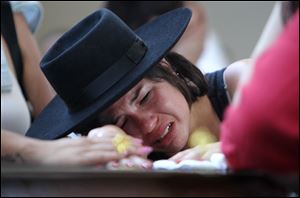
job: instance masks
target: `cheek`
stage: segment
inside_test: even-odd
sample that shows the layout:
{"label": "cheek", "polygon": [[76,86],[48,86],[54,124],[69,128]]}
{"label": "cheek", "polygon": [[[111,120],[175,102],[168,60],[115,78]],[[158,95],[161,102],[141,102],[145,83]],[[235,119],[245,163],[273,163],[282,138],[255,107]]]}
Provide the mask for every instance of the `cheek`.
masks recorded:
{"label": "cheek", "polygon": [[185,98],[181,93],[181,92],[174,88],[170,86],[169,86],[167,87],[166,87],[156,95],[155,99],[154,99],[152,104],[154,108],[156,108],[155,112],[159,112],[168,117],[167,119],[170,119],[176,122],[177,127],[176,131],[186,134],[189,130],[190,110],[187,102]]}
{"label": "cheek", "polygon": [[164,110],[177,117],[181,120],[189,117],[190,111],[188,104],[183,95],[178,91],[172,91],[174,92],[169,92],[169,94],[163,94],[158,100],[161,105],[163,105]]}
{"label": "cheek", "polygon": [[142,139],[143,137],[141,133],[138,133],[139,130],[133,130],[130,128],[131,129],[127,128],[129,129],[125,128],[123,130],[129,135],[136,138]]}
{"label": "cheek", "polygon": [[187,102],[182,94],[176,94],[178,95],[174,95],[172,100],[166,101],[166,106],[170,111],[175,119],[176,123],[176,134],[173,142],[172,143],[171,148],[170,148],[172,152],[177,152],[184,148],[186,146],[188,139],[189,135],[190,121],[190,110]]}

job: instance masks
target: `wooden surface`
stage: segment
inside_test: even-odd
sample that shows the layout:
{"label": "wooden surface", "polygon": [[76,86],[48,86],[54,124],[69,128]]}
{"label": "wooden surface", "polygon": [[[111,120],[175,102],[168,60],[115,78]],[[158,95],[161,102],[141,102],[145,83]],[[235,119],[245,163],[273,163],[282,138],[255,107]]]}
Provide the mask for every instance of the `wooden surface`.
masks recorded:
{"label": "wooden surface", "polygon": [[128,170],[110,171],[97,167],[55,167],[35,166],[1,163],[1,196],[132,196],[169,196],[173,197],[180,196],[275,196],[284,196],[297,195],[299,181],[298,176],[286,179],[272,177],[268,175],[256,173],[223,173],[163,171],[154,171]]}

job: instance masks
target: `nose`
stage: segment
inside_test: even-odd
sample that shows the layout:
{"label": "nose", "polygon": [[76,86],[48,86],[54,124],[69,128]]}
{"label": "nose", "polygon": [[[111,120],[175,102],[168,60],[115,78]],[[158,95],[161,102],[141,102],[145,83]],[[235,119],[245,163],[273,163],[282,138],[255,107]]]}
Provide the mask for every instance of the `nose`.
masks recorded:
{"label": "nose", "polygon": [[139,133],[145,135],[150,133],[155,129],[157,122],[157,116],[150,112],[140,112],[134,116],[134,122]]}

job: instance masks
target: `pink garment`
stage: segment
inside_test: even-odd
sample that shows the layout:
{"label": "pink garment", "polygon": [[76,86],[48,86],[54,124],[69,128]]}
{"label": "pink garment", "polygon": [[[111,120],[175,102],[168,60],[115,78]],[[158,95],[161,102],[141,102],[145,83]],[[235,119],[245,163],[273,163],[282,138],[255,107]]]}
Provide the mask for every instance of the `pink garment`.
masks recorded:
{"label": "pink garment", "polygon": [[247,169],[258,170],[274,173],[290,173],[299,172],[299,11],[291,18],[291,19],[284,30],[273,45],[264,52],[257,60],[252,78],[242,90],[240,101],[237,107],[229,107],[226,112],[224,121],[221,126],[221,134],[222,150],[226,157],[229,167],[234,170],[243,170]]}

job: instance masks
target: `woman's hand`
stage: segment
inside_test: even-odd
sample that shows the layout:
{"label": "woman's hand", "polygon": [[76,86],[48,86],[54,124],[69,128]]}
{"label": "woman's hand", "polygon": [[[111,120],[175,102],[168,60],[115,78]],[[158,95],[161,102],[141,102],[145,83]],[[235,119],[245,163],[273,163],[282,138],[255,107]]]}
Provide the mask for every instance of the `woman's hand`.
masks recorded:
{"label": "woman's hand", "polygon": [[34,140],[33,146],[26,146],[23,151],[20,151],[21,155],[25,162],[32,164],[57,165],[93,165],[106,163],[108,161],[112,160],[116,160],[126,156],[126,154],[117,152],[109,139],[94,139],[85,137],[81,137],[77,139],[64,138],[57,140],[46,141]]}
{"label": "woman's hand", "polygon": [[185,150],[176,154],[170,158],[168,159],[171,160],[172,160],[178,163],[184,160],[209,160],[212,154],[221,152],[220,146],[220,142],[215,142],[217,143],[213,143],[202,146],[202,145],[197,146],[190,149]]}
{"label": "woman's hand", "polygon": [[[136,155],[141,156],[146,158],[148,154],[152,151],[152,148],[148,146],[143,146],[142,144],[142,140],[140,139],[135,138],[126,134],[122,129],[114,125],[107,125],[102,127],[96,128],[90,131],[88,135],[89,138],[96,138],[107,139],[116,147],[114,148],[118,150],[116,143],[117,138],[121,137],[126,141],[122,141],[123,145],[118,145],[126,147],[126,154],[129,155]],[[122,151],[124,148],[120,150]]]}
{"label": "woman's hand", "polygon": [[[150,147],[143,146],[141,140],[126,135],[123,130],[115,126],[108,125],[106,126],[91,130],[88,137],[82,137],[75,139],[64,138],[57,140],[47,141],[31,139],[30,144],[23,147],[24,148],[19,151],[24,161],[30,163],[50,165],[94,165],[105,164],[110,161],[117,161],[123,158],[133,155],[138,155],[145,158],[152,150]],[[130,143],[124,152],[118,151],[113,141],[117,134],[122,134]]]}

